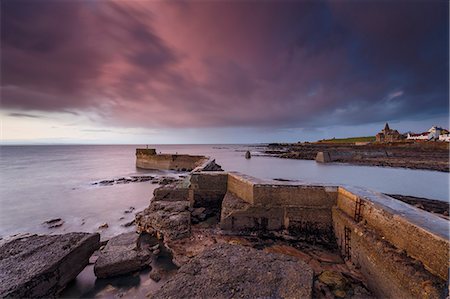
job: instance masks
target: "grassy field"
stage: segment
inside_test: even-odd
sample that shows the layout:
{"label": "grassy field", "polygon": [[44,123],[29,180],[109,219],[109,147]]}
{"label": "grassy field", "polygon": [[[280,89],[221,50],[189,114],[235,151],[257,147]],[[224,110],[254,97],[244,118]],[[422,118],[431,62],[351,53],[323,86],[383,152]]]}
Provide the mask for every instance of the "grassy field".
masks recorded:
{"label": "grassy field", "polygon": [[372,142],[376,141],[375,136],[366,136],[364,137],[359,137],[341,138],[325,139],[317,141],[320,143],[346,143],[365,142]]}

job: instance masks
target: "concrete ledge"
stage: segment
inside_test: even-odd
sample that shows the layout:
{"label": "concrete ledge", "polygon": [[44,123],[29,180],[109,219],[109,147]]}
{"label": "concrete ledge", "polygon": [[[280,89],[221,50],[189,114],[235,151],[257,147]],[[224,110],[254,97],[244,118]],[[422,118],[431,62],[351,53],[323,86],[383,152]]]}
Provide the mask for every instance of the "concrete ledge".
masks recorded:
{"label": "concrete ledge", "polygon": [[227,190],[241,199],[250,204],[254,204],[253,193],[254,182],[252,182],[252,178],[244,175],[240,175],[239,173],[230,172],[229,174],[228,172]]}
{"label": "concrete ledge", "polygon": [[373,228],[382,236],[396,247],[402,250],[405,250],[408,255],[422,262],[430,272],[446,280],[448,279],[449,259],[449,242],[448,240],[449,222],[437,216],[382,194],[354,187],[339,187],[339,192],[337,206],[349,216],[354,218],[355,210],[355,204],[358,199],[362,202],[361,211],[361,221]]}
{"label": "concrete ledge", "polygon": [[153,149],[136,149],[136,167],[146,169],[172,170],[183,171],[191,171],[197,167],[203,165],[210,158],[203,156],[194,155],[174,154],[156,154],[156,151]]}
{"label": "concrete ledge", "polygon": [[[253,202],[256,204],[267,205],[277,205],[284,206],[288,205],[293,206],[322,207],[328,207],[330,208],[336,204],[337,192],[331,192],[330,188],[321,186],[297,185],[283,185],[279,184],[261,185],[254,185],[253,197],[254,196]],[[337,191],[336,187],[335,191]]]}
{"label": "concrete ledge", "polygon": [[[347,257],[351,263],[355,265],[368,278],[368,283],[371,290],[380,298],[444,298],[446,290],[445,282],[432,275],[419,263],[407,255],[401,250],[397,249],[379,235],[361,222],[358,224],[345,213],[335,206],[332,211],[333,215],[333,224],[336,236],[343,255]],[[347,229],[347,238],[345,232]]]}

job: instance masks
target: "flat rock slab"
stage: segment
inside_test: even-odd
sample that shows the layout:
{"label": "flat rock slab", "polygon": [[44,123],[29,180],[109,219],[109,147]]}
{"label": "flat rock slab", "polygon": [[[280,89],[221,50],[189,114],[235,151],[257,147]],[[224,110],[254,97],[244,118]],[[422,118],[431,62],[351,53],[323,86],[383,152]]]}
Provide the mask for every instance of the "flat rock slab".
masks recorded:
{"label": "flat rock slab", "polygon": [[270,253],[243,246],[226,244],[215,244],[181,267],[173,278],[163,285],[159,291],[154,294],[151,298],[312,298],[313,272],[309,266],[297,259],[283,255]]}
{"label": "flat rock slab", "polygon": [[125,233],[112,238],[100,253],[98,258],[95,263],[94,270],[95,275],[99,278],[105,278],[137,271],[147,266],[149,263],[151,255],[147,248],[140,249],[137,246],[139,235],[133,231],[129,233]]}
{"label": "flat rock slab", "polygon": [[5,244],[0,247],[0,298],[46,297],[54,297],[73,279],[80,273],[89,262],[89,258],[95,250],[99,248],[100,234],[78,233],[69,233],[61,235],[33,235],[21,238],[15,239]]}

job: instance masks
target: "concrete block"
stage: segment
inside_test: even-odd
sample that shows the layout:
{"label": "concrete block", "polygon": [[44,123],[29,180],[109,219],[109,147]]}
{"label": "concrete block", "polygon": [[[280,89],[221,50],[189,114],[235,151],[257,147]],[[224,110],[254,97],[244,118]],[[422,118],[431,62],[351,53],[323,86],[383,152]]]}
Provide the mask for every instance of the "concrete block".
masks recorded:
{"label": "concrete block", "polygon": [[321,163],[326,163],[331,162],[331,158],[329,153],[327,152],[318,152],[316,156],[315,161]]}
{"label": "concrete block", "polygon": [[263,205],[293,206],[312,207],[331,207],[336,204],[336,193],[332,192],[333,193],[328,192],[327,188],[323,186],[295,185],[262,185],[258,184],[254,185],[253,196],[253,200],[254,204]]}
{"label": "concrete block", "polygon": [[229,173],[228,176],[227,186],[227,190],[248,203],[252,204],[254,203],[253,196],[254,182],[253,182],[248,178],[239,174],[231,173]]}
{"label": "concrete block", "polygon": [[[378,235],[376,231],[365,225],[361,221],[358,225],[351,217],[335,206],[332,211],[334,230],[343,255],[347,254],[345,248],[349,248],[350,256],[349,262],[355,265],[368,280],[369,287],[375,294],[378,298],[444,298],[446,292],[445,281],[430,273],[419,263]],[[345,229],[348,229],[348,237],[346,242],[345,235]]]}
{"label": "concrete block", "polygon": [[355,201],[359,198],[363,203],[361,210],[361,220],[374,229],[382,236],[396,247],[402,250],[405,250],[408,255],[422,262],[430,272],[446,280],[448,279],[449,259],[449,241],[446,235],[448,235],[448,221],[425,211],[418,209],[407,204],[387,196],[381,194],[371,193],[357,189],[343,188],[339,187],[337,206],[349,216],[353,218],[355,207]]}

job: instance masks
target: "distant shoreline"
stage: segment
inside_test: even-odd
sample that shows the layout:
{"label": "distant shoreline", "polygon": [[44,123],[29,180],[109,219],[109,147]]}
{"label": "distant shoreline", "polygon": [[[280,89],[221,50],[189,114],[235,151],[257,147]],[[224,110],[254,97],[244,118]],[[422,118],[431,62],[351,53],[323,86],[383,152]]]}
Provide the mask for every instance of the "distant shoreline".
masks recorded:
{"label": "distant shoreline", "polygon": [[292,159],[315,160],[318,152],[324,152],[333,157],[329,162],[339,162],[360,165],[391,167],[396,167],[412,169],[419,169],[445,172],[449,172],[449,144],[444,142],[422,143],[371,143],[360,145],[340,143],[318,143],[274,143],[267,145],[266,149],[264,153],[274,157]]}

